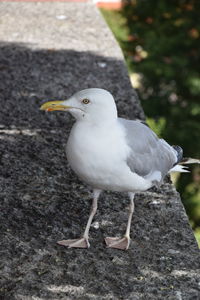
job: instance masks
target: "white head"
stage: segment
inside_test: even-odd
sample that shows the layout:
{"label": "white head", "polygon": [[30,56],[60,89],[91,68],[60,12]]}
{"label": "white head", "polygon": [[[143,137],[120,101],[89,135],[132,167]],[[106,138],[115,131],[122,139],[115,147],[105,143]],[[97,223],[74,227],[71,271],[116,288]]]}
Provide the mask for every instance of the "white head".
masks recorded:
{"label": "white head", "polygon": [[47,102],[42,105],[40,109],[48,111],[53,111],[57,110],[68,111],[78,120],[88,121],[94,123],[104,122],[109,121],[115,120],[117,117],[117,111],[114,99],[112,95],[107,91],[103,89],[95,88],[91,88],[80,91],[76,93],[67,100],[63,101],[53,101]]}

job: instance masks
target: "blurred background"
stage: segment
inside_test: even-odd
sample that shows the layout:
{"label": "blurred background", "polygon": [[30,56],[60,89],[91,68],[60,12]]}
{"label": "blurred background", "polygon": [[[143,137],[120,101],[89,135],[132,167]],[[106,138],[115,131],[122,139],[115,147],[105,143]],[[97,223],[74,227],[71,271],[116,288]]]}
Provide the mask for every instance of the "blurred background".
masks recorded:
{"label": "blurred background", "polygon": [[[117,1],[117,5],[112,3],[105,8],[104,5],[99,5],[102,13],[120,45],[125,57],[129,72],[132,84],[138,93],[146,116],[148,125],[161,137],[165,139],[172,145],[180,145],[184,150],[184,157],[200,158],[200,21],[200,1],[196,0],[173,0],[175,1],[161,0],[157,1],[151,0],[132,0],[128,1]],[[174,179],[177,190],[179,191],[197,240],[200,247],[200,165],[193,165],[190,169],[192,173],[177,175]]]}

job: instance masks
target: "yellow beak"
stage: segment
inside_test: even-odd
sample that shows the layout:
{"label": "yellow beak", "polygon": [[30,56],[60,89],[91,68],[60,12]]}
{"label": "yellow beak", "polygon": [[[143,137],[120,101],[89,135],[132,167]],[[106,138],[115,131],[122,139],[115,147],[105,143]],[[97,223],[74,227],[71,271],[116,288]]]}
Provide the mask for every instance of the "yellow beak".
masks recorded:
{"label": "yellow beak", "polygon": [[40,110],[51,111],[65,111],[71,108],[71,106],[69,106],[62,104],[64,101],[51,101],[44,103],[40,108]]}

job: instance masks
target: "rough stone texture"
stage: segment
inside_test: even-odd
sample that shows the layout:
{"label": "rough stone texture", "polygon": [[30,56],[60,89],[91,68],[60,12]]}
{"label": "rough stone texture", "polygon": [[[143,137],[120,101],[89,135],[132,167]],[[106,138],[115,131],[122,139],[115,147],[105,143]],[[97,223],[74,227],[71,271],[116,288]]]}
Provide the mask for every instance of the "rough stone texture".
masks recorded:
{"label": "rough stone texture", "polygon": [[126,225],[128,198],[123,194],[106,192],[101,196],[98,212],[91,230],[91,248],[87,250],[69,249],[57,245],[56,241],[63,238],[79,236],[87,220],[91,195],[87,186],[83,185],[72,172],[67,163],[64,152],[64,145],[73,120],[67,113],[46,113],[39,111],[40,104],[46,100],[66,98],[74,92],[86,87],[102,87],[111,91],[116,98],[120,115],[135,118],[144,118],[143,112],[129,81],[121,52],[112,35],[94,6],[89,3],[0,3],[0,141],[0,193],[1,270],[0,299],[34,300],[49,299],[77,299],[112,300],[162,299],[187,300],[200,299],[200,280],[199,251],[179,196],[173,187],[167,182],[161,189],[138,194],[136,198],[136,209],[131,230],[132,242],[130,249],[126,252],[106,248],[102,239],[107,235],[123,234]]}

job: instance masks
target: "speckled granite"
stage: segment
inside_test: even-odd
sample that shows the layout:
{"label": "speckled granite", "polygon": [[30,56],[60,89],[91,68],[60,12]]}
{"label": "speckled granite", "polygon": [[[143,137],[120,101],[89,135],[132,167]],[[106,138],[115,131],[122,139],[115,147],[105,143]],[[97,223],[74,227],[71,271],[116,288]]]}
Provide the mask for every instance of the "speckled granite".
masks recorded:
{"label": "speckled granite", "polygon": [[105,192],[100,199],[98,212],[95,219],[96,225],[91,228],[91,249],[85,250],[64,248],[57,245],[56,241],[63,238],[79,236],[88,216],[91,196],[89,189],[79,181],[70,169],[65,158],[64,148],[73,120],[67,113],[46,113],[39,111],[40,104],[46,100],[66,98],[76,91],[88,87],[102,87],[112,92],[116,99],[120,115],[132,118],[145,118],[136,95],[130,84],[121,51],[96,8],[90,3],[6,3],[0,2],[0,9],[0,197],[0,211],[1,257],[0,266],[1,276],[0,299],[34,300],[101,299],[127,300],[154,299],[191,300],[200,298],[200,280],[199,251],[179,196],[173,187],[167,182],[161,189],[138,194],[136,198],[136,208],[131,229],[132,241],[130,249],[126,252],[106,248],[103,241],[105,236],[123,232],[126,226],[128,198],[124,194]]}

